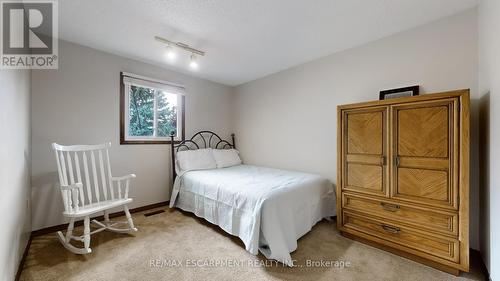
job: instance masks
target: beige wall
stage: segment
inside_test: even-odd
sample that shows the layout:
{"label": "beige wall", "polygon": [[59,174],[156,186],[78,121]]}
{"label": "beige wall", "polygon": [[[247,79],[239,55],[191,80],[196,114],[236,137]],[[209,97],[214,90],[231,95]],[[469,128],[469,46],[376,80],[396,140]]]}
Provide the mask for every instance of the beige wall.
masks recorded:
{"label": "beige wall", "polygon": [[30,235],[31,228],[30,209],[30,165],[31,160],[30,141],[31,126],[30,121],[30,71],[14,70],[0,70],[0,130],[1,134],[0,143],[0,208],[2,231],[0,231],[0,280],[14,280],[17,269]]}
{"label": "beige wall", "polygon": [[235,116],[234,128],[238,138],[238,147],[241,151],[244,161],[255,164],[316,173],[327,177],[335,182],[336,172],[336,105],[378,99],[378,92],[383,89],[418,84],[424,93],[428,93],[465,88],[471,88],[473,103],[473,143],[471,191],[471,246],[478,249],[477,142],[477,73],[478,61],[477,38],[477,11],[474,9],[458,15],[358,47],[301,65],[237,87],[234,104]]}
{"label": "beige wall", "polygon": [[481,130],[480,147],[481,160],[480,164],[481,192],[481,200],[480,227],[481,231],[480,248],[486,265],[490,271],[491,280],[500,280],[500,222],[494,217],[500,213],[500,179],[497,174],[500,170],[500,85],[500,38],[498,33],[500,25],[500,2],[496,0],[482,0],[479,9],[479,83],[480,105],[480,126]]}
{"label": "beige wall", "polygon": [[59,46],[60,57],[59,70],[33,71],[32,84],[33,91],[32,124],[33,161],[32,166],[33,230],[63,223],[61,197],[57,187],[58,183],[54,156],[49,145],[53,142],[64,144],[90,144],[112,141],[111,159],[114,176],[135,173],[138,177],[132,184],[130,195],[135,199],[131,207],[136,207],[168,200],[170,185],[170,149],[168,145],[119,145],[119,72],[124,71],[185,85],[187,93],[186,100],[186,136],[200,129],[210,129],[224,136],[230,135],[231,121],[231,88],[211,82],[191,77],[144,63],[62,41]]}

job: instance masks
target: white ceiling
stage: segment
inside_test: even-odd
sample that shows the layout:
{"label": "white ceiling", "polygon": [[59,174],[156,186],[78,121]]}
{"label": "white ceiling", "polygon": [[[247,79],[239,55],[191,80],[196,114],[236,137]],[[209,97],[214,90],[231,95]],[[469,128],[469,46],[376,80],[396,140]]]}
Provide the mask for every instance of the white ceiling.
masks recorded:
{"label": "white ceiling", "polygon": [[[202,0],[63,0],[59,4],[60,37],[72,42],[162,66],[166,68],[229,85],[238,85],[302,63],[362,44],[469,9],[478,4],[478,0]],[[164,56],[165,46],[153,39],[155,35],[186,43],[207,53],[200,61],[200,68],[194,72],[187,67],[189,55],[185,54],[172,64]]]}

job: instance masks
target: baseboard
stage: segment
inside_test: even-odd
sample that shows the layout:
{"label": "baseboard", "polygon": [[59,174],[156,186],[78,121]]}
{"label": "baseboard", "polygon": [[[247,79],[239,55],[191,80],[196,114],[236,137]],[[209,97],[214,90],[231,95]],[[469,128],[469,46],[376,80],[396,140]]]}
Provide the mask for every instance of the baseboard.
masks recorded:
{"label": "baseboard", "polygon": [[[66,230],[68,226],[67,222],[66,224],[62,224],[41,229],[34,231],[32,231],[31,236],[31,237],[35,237],[58,231]],[[162,202],[139,207],[131,209],[130,210],[131,213],[135,213],[147,210],[165,206],[168,206],[169,202],[170,201],[166,201]],[[121,212],[110,213],[109,216],[111,218],[125,215],[123,211],[119,211]],[[81,226],[83,225],[83,221],[81,220],[75,222],[75,226]],[[101,215],[94,218],[95,219],[99,220],[103,220],[105,218]]]}
{"label": "baseboard", "polygon": [[470,254],[471,260],[475,260],[479,261],[480,270],[485,278],[485,281],[490,281],[491,279],[489,272],[485,264],[481,254],[479,251],[471,248],[470,250]]}
{"label": "baseboard", "polygon": [[24,250],[23,255],[20,262],[16,273],[15,280],[16,281],[20,280],[21,273],[25,263],[29,250],[31,245],[32,239],[32,235],[30,235],[26,246]]}

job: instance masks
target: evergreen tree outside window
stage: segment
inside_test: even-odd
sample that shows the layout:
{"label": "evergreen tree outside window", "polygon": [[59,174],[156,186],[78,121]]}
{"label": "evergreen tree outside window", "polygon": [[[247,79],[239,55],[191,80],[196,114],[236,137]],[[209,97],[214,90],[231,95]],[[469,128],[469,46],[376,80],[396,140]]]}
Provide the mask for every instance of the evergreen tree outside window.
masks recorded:
{"label": "evergreen tree outside window", "polygon": [[170,134],[174,133],[174,141],[180,141],[184,138],[183,134],[184,130],[183,120],[184,112],[184,96],[182,93],[183,88],[166,84],[162,84],[153,79],[138,79],[138,77],[130,77],[122,75],[122,100],[121,104],[122,108],[121,125],[121,144],[128,144],[159,143],[170,143]]}

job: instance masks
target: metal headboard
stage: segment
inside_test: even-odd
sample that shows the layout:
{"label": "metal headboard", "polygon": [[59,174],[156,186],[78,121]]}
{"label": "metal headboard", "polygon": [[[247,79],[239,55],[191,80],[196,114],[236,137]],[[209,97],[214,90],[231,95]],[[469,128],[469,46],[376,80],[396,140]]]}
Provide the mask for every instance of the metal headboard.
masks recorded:
{"label": "metal headboard", "polygon": [[189,139],[184,140],[175,144],[174,139],[174,132],[170,133],[171,142],[172,164],[171,162],[172,170],[172,180],[174,181],[176,177],[175,164],[175,154],[180,151],[202,149],[208,148],[219,149],[229,149],[236,148],[235,143],[235,134],[231,134],[232,142],[231,144],[228,140],[223,140],[220,136],[215,133],[211,131],[204,130],[196,133]]}

